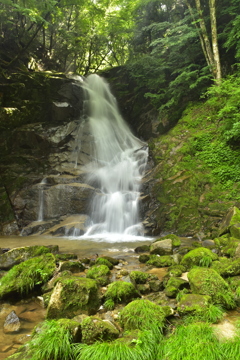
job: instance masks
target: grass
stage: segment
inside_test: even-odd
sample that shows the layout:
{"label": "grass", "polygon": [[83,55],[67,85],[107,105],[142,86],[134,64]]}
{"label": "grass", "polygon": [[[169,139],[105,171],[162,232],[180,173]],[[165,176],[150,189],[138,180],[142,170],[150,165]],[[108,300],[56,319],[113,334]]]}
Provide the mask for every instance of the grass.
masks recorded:
{"label": "grass", "polygon": [[160,345],[157,360],[218,360],[222,359],[222,352],[218,340],[214,334],[213,330],[208,323],[197,322],[199,323],[188,324],[187,326],[183,325],[176,328],[175,332]]}
{"label": "grass", "polygon": [[156,339],[153,335],[151,331],[145,331],[141,332],[138,332],[135,337],[130,337],[130,341],[128,335],[124,336],[120,339],[107,343],[96,343],[90,346],[81,344],[76,346],[75,353],[75,360],[138,360],[155,360],[157,351],[157,344]]}
{"label": "grass", "polygon": [[158,336],[160,336],[165,320],[165,315],[164,311],[161,306],[157,305],[150,301],[145,299],[141,299],[130,302],[121,312],[119,319],[121,324],[125,330],[132,330],[136,329],[145,330],[150,330]]}
{"label": "grass", "polygon": [[26,354],[26,359],[28,358],[32,360],[74,360],[74,347],[72,343],[73,340],[70,329],[62,325],[61,321],[52,320],[50,321],[45,321],[42,326],[39,332],[36,332],[33,336],[32,340],[28,344]]}

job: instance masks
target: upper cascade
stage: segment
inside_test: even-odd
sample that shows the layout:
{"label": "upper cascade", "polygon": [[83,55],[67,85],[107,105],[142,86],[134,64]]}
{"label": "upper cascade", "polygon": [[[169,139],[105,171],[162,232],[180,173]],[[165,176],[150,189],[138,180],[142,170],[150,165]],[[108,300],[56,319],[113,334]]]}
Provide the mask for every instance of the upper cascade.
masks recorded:
{"label": "upper cascade", "polygon": [[135,235],[143,235],[144,230],[142,225],[139,221],[139,200],[141,180],[144,173],[148,157],[148,149],[147,144],[143,142],[133,135],[131,131],[119,112],[116,100],[112,93],[108,84],[105,80],[97,75],[94,74],[87,77],[83,84],[86,98],[87,118],[89,122],[90,132],[92,139],[92,146],[93,160],[88,166],[90,174],[88,179],[94,186],[100,188],[100,193],[96,195],[92,200],[91,209],[91,214],[92,224],[86,235],[111,233]]}

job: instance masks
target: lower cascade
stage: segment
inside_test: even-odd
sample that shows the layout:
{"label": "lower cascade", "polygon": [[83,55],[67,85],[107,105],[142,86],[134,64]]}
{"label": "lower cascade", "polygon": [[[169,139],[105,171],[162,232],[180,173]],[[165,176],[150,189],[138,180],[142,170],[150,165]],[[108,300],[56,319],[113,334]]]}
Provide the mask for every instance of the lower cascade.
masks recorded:
{"label": "lower cascade", "polygon": [[148,149],[147,145],[133,135],[119,112],[115,98],[112,94],[109,86],[104,79],[94,74],[87,77],[83,85],[85,91],[87,110],[87,118],[89,122],[90,132],[92,139],[92,147],[93,159],[87,167],[89,174],[89,183],[99,190],[92,200],[91,205],[91,225],[85,235],[105,234],[110,233],[134,235],[144,235],[144,230],[142,225],[139,221],[139,200],[141,180],[144,173],[148,155]]}

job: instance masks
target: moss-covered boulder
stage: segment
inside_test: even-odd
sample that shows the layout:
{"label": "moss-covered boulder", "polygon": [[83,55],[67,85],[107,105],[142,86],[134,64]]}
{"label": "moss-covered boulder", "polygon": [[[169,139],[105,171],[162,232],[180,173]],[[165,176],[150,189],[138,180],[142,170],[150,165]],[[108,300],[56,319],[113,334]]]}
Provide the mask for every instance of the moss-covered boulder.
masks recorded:
{"label": "moss-covered boulder", "polygon": [[170,276],[179,277],[181,276],[183,272],[186,272],[186,267],[182,265],[178,264],[180,265],[177,264],[177,265],[170,266],[168,269],[168,273]]}
{"label": "moss-covered boulder", "polygon": [[200,312],[204,311],[205,308],[206,310],[211,301],[211,296],[207,295],[193,294],[184,294],[179,301],[177,309],[180,314],[186,314]]}
{"label": "moss-covered boulder", "polygon": [[132,330],[136,329],[143,330],[152,330],[154,327],[159,329],[161,331],[164,325],[165,321],[166,313],[162,307],[148,300],[144,299],[139,299],[131,302],[127,305],[123,309],[120,314],[120,323],[124,330]]}
{"label": "moss-covered boulder", "polygon": [[137,271],[131,271],[130,276],[131,281],[135,284],[144,284],[149,281],[156,280],[158,280],[158,277],[156,275],[147,273],[145,272],[139,271],[135,270]]}
{"label": "moss-covered boulder", "polygon": [[110,275],[110,271],[108,266],[104,265],[95,265],[88,269],[87,272],[86,277],[89,278],[96,280],[97,282],[100,286],[104,286],[108,284],[110,281],[109,277]]}
{"label": "moss-covered boulder", "polygon": [[212,299],[215,304],[219,304],[227,308],[235,308],[235,303],[234,298],[229,285],[214,269],[210,268],[205,268],[197,267],[190,270],[188,277],[190,284],[191,289],[193,293],[203,295],[209,295]]}
{"label": "moss-covered boulder", "polygon": [[56,319],[65,317],[67,318],[71,318],[79,314],[84,313],[90,315],[95,314],[100,304],[98,293],[98,287],[96,281],[92,279],[80,278],[70,276],[68,277],[64,277],[59,279],[51,295],[48,306],[46,315],[47,319]]}
{"label": "moss-covered boulder", "polygon": [[102,257],[100,257],[96,259],[95,264],[98,265],[103,265],[107,266],[110,270],[113,269],[113,263],[108,260],[109,259]]}
{"label": "moss-covered boulder", "polygon": [[115,303],[128,303],[134,299],[139,298],[140,296],[138,292],[135,288],[133,284],[123,281],[115,281],[109,285],[105,294],[105,297],[106,301],[110,300],[114,302]]}
{"label": "moss-covered boulder", "polygon": [[165,292],[168,297],[176,297],[179,291],[185,288],[189,288],[189,284],[188,281],[185,280],[177,277],[170,277],[166,285]]}
{"label": "moss-covered boulder", "polygon": [[226,277],[231,276],[235,276],[240,275],[240,258],[235,259],[235,260],[227,258],[221,257],[223,258],[219,258],[219,261],[217,261],[212,264],[212,268],[218,272],[221,276]]}
{"label": "moss-covered boulder", "polygon": [[174,259],[169,255],[165,255],[161,256],[157,255],[150,255],[150,257],[148,261],[146,263],[147,265],[151,265],[155,267],[161,268],[162,267],[166,267],[170,266],[174,264]]}
{"label": "moss-covered boulder", "polygon": [[88,344],[88,345],[92,344],[97,341],[101,341],[102,342],[107,341],[111,341],[119,337],[119,330],[109,321],[100,319],[100,318],[92,316],[91,316],[84,319],[81,324],[82,334],[82,343]]}
{"label": "moss-covered boulder", "polygon": [[138,259],[140,263],[145,263],[150,259],[150,255],[146,254],[141,254]]}
{"label": "moss-covered boulder", "polygon": [[150,251],[152,254],[156,254],[165,255],[172,254],[173,249],[178,248],[181,244],[181,238],[178,236],[174,234],[168,234],[168,235],[161,237],[156,240],[152,243],[150,247]]}
{"label": "moss-covered boulder", "polygon": [[85,266],[80,262],[78,261],[65,261],[61,263],[59,267],[59,271],[65,271],[67,270],[73,273],[76,273],[81,272],[85,270]]}
{"label": "moss-covered boulder", "polygon": [[54,254],[48,253],[47,254],[36,257],[25,261],[15,266],[1,278],[0,283],[0,299],[4,299],[8,298],[17,294],[17,295],[21,297],[33,291],[37,287],[39,287],[48,281],[53,275],[56,269]]}
{"label": "moss-covered boulder", "polygon": [[210,250],[206,248],[202,247],[200,247],[190,251],[186,254],[184,255],[182,260],[181,261],[181,265],[185,266],[187,269],[191,269],[194,266],[199,266],[208,267],[211,265],[212,261],[214,261],[218,259],[218,255],[214,253]]}
{"label": "moss-covered boulder", "polygon": [[19,264],[31,258],[39,256],[45,254],[50,253],[54,253],[54,254],[58,252],[58,246],[52,246],[48,247],[44,246],[40,246],[36,245],[37,246],[32,246],[20,247],[12,249],[0,255],[0,269],[7,270],[11,268],[15,265]]}

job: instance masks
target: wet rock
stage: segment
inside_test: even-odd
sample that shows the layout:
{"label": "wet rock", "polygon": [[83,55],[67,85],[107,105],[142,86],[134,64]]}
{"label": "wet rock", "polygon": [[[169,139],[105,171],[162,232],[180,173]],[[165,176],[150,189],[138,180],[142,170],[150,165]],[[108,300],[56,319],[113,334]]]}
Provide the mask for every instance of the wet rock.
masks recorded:
{"label": "wet rock", "polygon": [[161,240],[153,243],[150,247],[150,254],[168,255],[172,254],[173,250],[173,246],[172,241],[171,239],[164,239],[166,240]]}
{"label": "wet rock", "polygon": [[21,324],[19,319],[14,310],[6,317],[3,328],[5,333],[14,333],[19,331],[21,327]]}

